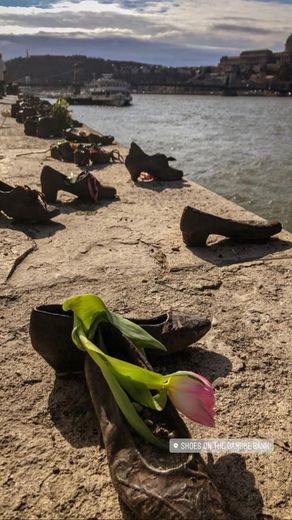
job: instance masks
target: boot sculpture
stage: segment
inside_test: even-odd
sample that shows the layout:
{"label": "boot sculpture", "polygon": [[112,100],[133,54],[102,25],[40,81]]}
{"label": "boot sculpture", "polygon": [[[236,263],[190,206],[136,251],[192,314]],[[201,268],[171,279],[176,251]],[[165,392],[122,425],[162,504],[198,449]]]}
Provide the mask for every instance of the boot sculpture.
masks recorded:
{"label": "boot sculpture", "polygon": [[125,164],[130,174],[133,181],[136,182],[143,171],[149,174],[157,180],[166,181],[179,181],[183,176],[183,172],[168,165],[170,161],[176,160],[163,154],[147,155],[136,143],[132,142],[129,152],[125,160]]}
{"label": "boot sculpture", "polygon": [[[112,482],[120,498],[139,520],[152,520],[156,518],[162,520],[226,520],[221,497],[206,472],[204,463],[200,455],[186,455],[184,460],[178,460],[162,449],[151,447],[151,459],[148,455],[150,447],[144,452],[145,442],[134,433],[122,414],[99,368],[87,354],[85,360],[85,378],[99,423],[107,455]],[[98,346],[108,354],[147,369],[152,369],[141,352],[131,343],[111,324],[104,323],[99,325],[98,336]],[[165,439],[173,434],[176,438],[189,438],[190,434],[185,424],[169,401],[162,412],[156,412],[147,408],[147,415],[155,431],[163,428]]]}

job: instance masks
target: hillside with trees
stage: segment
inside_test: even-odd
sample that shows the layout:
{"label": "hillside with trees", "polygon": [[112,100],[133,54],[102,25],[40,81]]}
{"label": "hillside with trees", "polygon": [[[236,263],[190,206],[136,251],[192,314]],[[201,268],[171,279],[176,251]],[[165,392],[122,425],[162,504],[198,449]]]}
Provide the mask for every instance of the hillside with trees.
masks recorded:
{"label": "hillside with trees", "polygon": [[80,79],[81,83],[91,81],[95,75],[96,79],[104,73],[110,73],[117,77],[131,82],[133,86],[147,83],[155,85],[166,84],[179,84],[190,79],[194,73],[192,68],[178,68],[124,61],[115,61],[76,55],[74,56],[54,56],[50,55],[44,56],[37,55],[24,58],[21,57],[13,59],[7,62],[7,80],[13,82],[24,83],[26,77],[29,77],[31,84],[54,85],[58,85],[62,86],[72,84],[74,79],[74,68],[78,67],[80,71]]}

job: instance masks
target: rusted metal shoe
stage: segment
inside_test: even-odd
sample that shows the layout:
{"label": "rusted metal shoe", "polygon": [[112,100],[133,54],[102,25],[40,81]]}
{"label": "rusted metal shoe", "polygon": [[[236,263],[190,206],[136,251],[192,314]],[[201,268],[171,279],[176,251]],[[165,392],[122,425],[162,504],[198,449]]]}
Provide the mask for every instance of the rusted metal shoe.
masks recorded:
{"label": "rusted metal shoe", "polygon": [[92,133],[88,133],[84,131],[77,132],[74,128],[69,128],[63,131],[63,137],[68,141],[76,143],[88,143],[95,144],[98,146],[104,146],[111,145],[114,141],[114,137],[110,135],[100,135]]}
{"label": "rusted metal shoe", "polygon": [[47,204],[44,194],[27,186],[20,186],[12,187],[3,182],[0,182],[0,211],[3,211],[7,216],[12,218],[16,221],[23,222],[45,222],[59,215],[60,211],[56,208]]}
{"label": "rusted metal shoe", "polygon": [[95,145],[93,145],[89,150],[89,154],[92,164],[97,164],[120,163],[124,163],[124,160],[118,149],[115,149],[111,151],[104,150],[104,149]]}
{"label": "rusted metal shoe", "polygon": [[183,350],[203,337],[211,328],[211,322],[208,318],[196,315],[179,313],[174,311],[170,311],[166,313],[150,319],[129,319],[140,326],[156,339],[166,346],[167,352],[157,350],[153,351],[153,355],[168,355]]}
{"label": "rusted metal shoe", "polygon": [[[170,455],[168,451],[148,445],[133,432],[121,412],[99,368],[87,354],[85,360],[85,376],[87,385],[99,423],[107,456],[112,482],[120,498],[139,520],[152,520],[156,518],[160,520],[226,520],[221,496],[208,475],[203,461],[199,454],[182,456]],[[98,346],[108,354],[147,369],[152,369],[141,353],[111,324],[100,324],[98,331]],[[163,440],[167,441],[171,436],[178,438],[190,438],[189,431],[172,404],[168,402],[164,410],[160,412],[147,409],[140,412],[142,417],[146,414],[154,434],[163,431]]]}
{"label": "rusted metal shoe", "polygon": [[244,221],[240,221],[219,217],[188,206],[184,208],[180,223],[180,228],[182,232],[183,240],[187,246],[191,247],[198,246],[205,246],[208,238],[209,234],[221,235],[229,238],[236,242],[243,243],[249,242],[258,243],[266,242],[272,236],[282,231],[282,226],[280,222],[276,221],[266,222]]}
{"label": "rusted metal shoe", "polygon": [[51,116],[47,115],[49,116],[40,117],[38,121],[37,129],[36,133],[37,137],[47,139],[51,137],[57,137],[57,138],[62,136],[62,126],[59,121],[58,118]]}
{"label": "rusted metal shoe", "polygon": [[[83,370],[84,357],[84,353],[77,349],[74,345],[71,339],[71,334],[73,327],[73,316],[71,311],[64,311],[61,305],[57,304],[53,305],[48,304],[37,306],[32,310],[30,322],[30,335],[33,348],[50,364],[58,374],[72,373]],[[197,341],[210,329],[211,323],[209,319],[204,317],[193,315],[184,315],[171,311],[171,312],[149,319],[129,319],[143,328],[151,335],[163,343],[168,351],[164,352],[155,350],[148,350],[149,358],[153,359],[155,356],[168,355],[181,351],[193,343]]]}
{"label": "rusted metal shoe", "polygon": [[179,181],[183,176],[183,172],[170,166],[168,162],[176,160],[174,158],[161,154],[147,155],[136,143],[132,142],[130,148],[129,153],[125,160],[125,164],[130,174],[133,181],[136,182],[142,172],[148,173],[157,180],[164,181]]}
{"label": "rusted metal shoe", "polygon": [[72,374],[83,371],[84,363],[84,353],[73,344],[71,336],[73,328],[73,316],[71,311],[66,312],[62,310],[62,305],[41,305],[33,309],[31,313],[29,330],[32,346],[56,372],[59,376]]}
{"label": "rusted metal shoe", "polygon": [[77,196],[80,199],[85,201],[94,202],[105,199],[114,199],[116,196],[116,189],[113,187],[101,185],[97,179],[93,175],[86,171],[82,172],[76,177],[68,177],[60,172],[47,165],[43,167],[41,174],[41,182],[42,190],[49,202],[56,202],[58,191],[60,190],[65,191]]}

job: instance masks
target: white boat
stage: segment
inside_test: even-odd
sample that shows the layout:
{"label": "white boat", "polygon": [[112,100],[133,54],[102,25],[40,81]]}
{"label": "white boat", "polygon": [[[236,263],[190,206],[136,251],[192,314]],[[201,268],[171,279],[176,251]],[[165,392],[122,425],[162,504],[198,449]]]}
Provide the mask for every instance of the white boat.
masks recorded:
{"label": "white boat", "polygon": [[114,79],[111,74],[103,74],[101,78],[97,80],[93,80],[93,86],[89,89],[90,95],[91,93],[92,104],[102,105],[117,106],[125,106],[130,105],[132,101],[132,97],[130,91],[130,85],[126,82],[122,80]]}
{"label": "white boat", "polygon": [[101,78],[94,80],[79,94],[73,95],[66,97],[70,104],[100,105],[114,106],[121,107],[130,105],[132,101],[132,97],[130,91],[130,85],[126,82],[122,80],[114,79],[111,74],[103,74]]}

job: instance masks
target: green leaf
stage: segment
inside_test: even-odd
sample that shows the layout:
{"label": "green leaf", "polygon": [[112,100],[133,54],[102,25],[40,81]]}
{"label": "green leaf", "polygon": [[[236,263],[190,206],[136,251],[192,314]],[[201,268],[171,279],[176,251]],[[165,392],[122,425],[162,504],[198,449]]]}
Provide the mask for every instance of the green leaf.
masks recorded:
{"label": "green leaf", "polygon": [[164,387],[167,381],[165,376],[155,372],[138,366],[122,360],[115,358],[111,356],[106,356],[111,365],[116,377],[122,377],[127,378],[130,382],[132,379],[133,383],[137,381],[144,384],[150,389],[155,390],[159,390]]}
{"label": "green leaf", "polygon": [[147,441],[161,448],[167,449],[167,444],[156,438],[149,428],[145,424],[141,417],[139,415],[128,396],[112,373],[111,367],[106,355],[101,351],[84,336],[82,334],[79,338],[84,348],[92,358],[98,365],[101,370],[104,377],[107,382],[112,393],[121,411],[126,419],[132,427],[134,429]]}
{"label": "green leaf", "polygon": [[106,306],[100,298],[94,295],[86,294],[81,295],[72,297],[66,300],[63,304],[63,309],[66,311],[71,310],[74,314],[74,319],[76,315],[81,322],[84,328],[86,335],[89,335],[91,339],[94,335],[97,327],[100,322],[104,321],[108,321],[107,316],[108,311]]}
{"label": "green leaf", "polygon": [[[164,408],[167,400],[167,379],[162,375],[108,355],[90,341],[95,336],[98,325],[103,321],[108,321],[118,328],[121,332],[141,348],[155,344],[157,348],[166,348],[140,327],[130,321],[111,313],[100,298],[94,295],[80,295],[66,300],[62,306],[65,311],[71,310],[74,314],[74,321],[72,338],[77,347],[86,351],[99,366],[121,411],[133,428],[149,442],[163,448],[167,448],[166,444],[155,437],[139,415],[130,398],[141,405],[160,411]],[[152,396],[151,390],[158,390],[156,394]]]}
{"label": "green leaf", "polygon": [[51,107],[50,111],[52,116],[57,119],[59,124],[62,128],[66,128],[72,124],[72,119],[70,115],[69,109],[69,105],[65,99],[61,98],[59,98]]}
{"label": "green leaf", "polygon": [[129,339],[139,348],[149,348],[162,350],[166,351],[165,346],[153,337],[141,327],[127,319],[113,313],[108,309],[100,297],[90,294],[82,294],[84,295],[75,296],[68,299],[63,303],[63,309],[66,311],[70,310],[74,312],[74,319],[77,314],[84,327],[85,332],[89,339],[93,339],[98,324],[104,321],[110,322],[119,329],[121,333]]}
{"label": "green leaf", "polygon": [[116,378],[122,386],[132,398],[134,400],[139,404],[154,410],[162,411],[165,406],[167,399],[167,389],[162,388],[158,394],[152,395],[149,389],[145,384],[138,381],[133,381],[133,380],[123,376],[123,374],[119,374]]}
{"label": "green leaf", "polygon": [[127,337],[139,348],[149,348],[162,350],[167,351],[166,347],[160,342],[154,338],[146,331],[143,328],[127,319],[111,312],[112,311],[108,311],[110,318],[110,322],[115,326]]}

